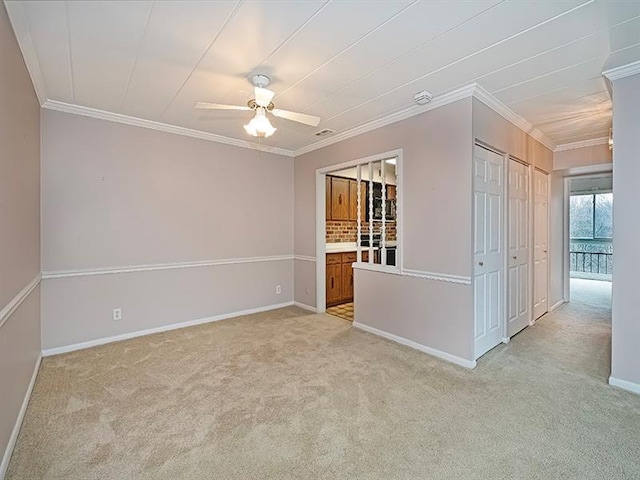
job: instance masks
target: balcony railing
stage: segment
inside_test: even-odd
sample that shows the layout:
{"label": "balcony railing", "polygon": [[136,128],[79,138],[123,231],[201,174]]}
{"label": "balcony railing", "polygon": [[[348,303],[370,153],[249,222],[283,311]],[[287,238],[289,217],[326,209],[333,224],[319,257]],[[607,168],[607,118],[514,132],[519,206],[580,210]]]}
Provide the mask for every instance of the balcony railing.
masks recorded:
{"label": "balcony railing", "polygon": [[612,275],[613,253],[601,253],[581,251],[576,251],[572,250],[570,253],[570,271],[573,272],[595,274]]}

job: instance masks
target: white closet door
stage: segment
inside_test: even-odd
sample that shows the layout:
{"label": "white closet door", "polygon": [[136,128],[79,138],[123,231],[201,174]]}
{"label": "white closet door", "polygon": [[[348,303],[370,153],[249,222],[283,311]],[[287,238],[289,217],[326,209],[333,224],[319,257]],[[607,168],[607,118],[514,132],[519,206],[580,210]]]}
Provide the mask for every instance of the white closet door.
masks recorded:
{"label": "white closet door", "polygon": [[529,167],[514,159],[510,159],[508,173],[508,237],[508,295],[508,312],[507,333],[510,338],[528,325],[530,321],[529,268],[530,243],[529,236]]}
{"label": "white closet door", "polygon": [[539,170],[535,170],[534,177],[534,291],[533,314],[535,320],[548,312],[548,202],[548,190],[549,182],[547,174]]}
{"label": "white closet door", "polygon": [[503,273],[504,267],[503,234],[503,197],[504,185],[503,180],[504,160],[503,156],[479,146],[475,146],[473,167],[474,205],[474,346],[475,359],[479,357],[501,342],[503,333]]}

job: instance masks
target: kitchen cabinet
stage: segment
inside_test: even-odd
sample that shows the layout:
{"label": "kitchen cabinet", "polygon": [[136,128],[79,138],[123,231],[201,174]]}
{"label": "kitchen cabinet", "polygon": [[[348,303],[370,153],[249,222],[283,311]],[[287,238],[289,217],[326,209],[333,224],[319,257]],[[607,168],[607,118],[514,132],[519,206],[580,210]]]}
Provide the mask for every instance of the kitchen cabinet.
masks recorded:
{"label": "kitchen cabinet", "polygon": [[[332,220],[357,221],[357,200],[358,196],[357,191],[357,181],[355,180],[326,175],[326,220]],[[362,181],[360,185],[361,193],[361,217],[364,222],[366,215],[367,202],[366,198],[366,183]]]}
{"label": "kitchen cabinet", "polygon": [[394,185],[387,185],[387,191],[386,196],[387,194],[387,199],[391,200],[395,200],[396,198],[396,186]]}
{"label": "kitchen cabinet", "polygon": [[350,180],[336,177],[331,177],[331,220],[349,220],[349,181]]}
{"label": "kitchen cabinet", "polygon": [[328,306],[341,303],[342,295],[341,281],[342,275],[342,267],[341,263],[336,265],[326,265],[326,302]]}
{"label": "kitchen cabinet", "polygon": [[[335,253],[327,253],[326,258],[326,305],[330,306],[353,301],[354,292],[353,271],[352,263],[356,262],[357,256],[355,251],[351,252]],[[368,252],[362,252],[362,262],[368,262]]]}

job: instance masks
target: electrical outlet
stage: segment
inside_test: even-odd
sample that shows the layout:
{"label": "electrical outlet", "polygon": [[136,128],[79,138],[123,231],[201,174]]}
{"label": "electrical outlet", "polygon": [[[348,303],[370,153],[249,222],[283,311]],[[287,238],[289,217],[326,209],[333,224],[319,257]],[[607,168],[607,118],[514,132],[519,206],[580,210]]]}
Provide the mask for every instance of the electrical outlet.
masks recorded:
{"label": "electrical outlet", "polygon": [[122,320],[122,309],[120,308],[114,308],[112,312],[112,317],[113,321],[118,321]]}
{"label": "electrical outlet", "polygon": [[282,292],[281,285],[277,285],[276,288],[276,294],[281,294]]}

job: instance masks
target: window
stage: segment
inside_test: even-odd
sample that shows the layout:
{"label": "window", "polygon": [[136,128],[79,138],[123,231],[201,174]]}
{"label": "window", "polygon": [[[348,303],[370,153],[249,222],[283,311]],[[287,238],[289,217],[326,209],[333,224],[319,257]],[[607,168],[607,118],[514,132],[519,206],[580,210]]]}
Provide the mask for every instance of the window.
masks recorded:
{"label": "window", "polygon": [[598,193],[596,194],[583,194],[571,195],[570,200],[570,239],[611,239],[613,232],[612,217],[613,197],[613,193]]}

